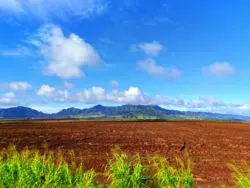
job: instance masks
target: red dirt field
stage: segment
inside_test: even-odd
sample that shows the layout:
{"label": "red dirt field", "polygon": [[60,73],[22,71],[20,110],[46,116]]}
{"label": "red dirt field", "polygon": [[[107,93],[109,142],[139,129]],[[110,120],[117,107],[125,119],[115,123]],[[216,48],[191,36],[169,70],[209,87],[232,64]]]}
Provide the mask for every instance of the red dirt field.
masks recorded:
{"label": "red dirt field", "polygon": [[13,122],[0,123],[0,148],[6,147],[11,143],[15,144],[19,150],[26,146],[32,147],[40,149],[43,142],[47,142],[50,150],[54,150],[60,148],[64,151],[74,150],[76,156],[83,159],[85,164],[88,169],[93,167],[100,172],[104,170],[107,160],[107,153],[117,145],[124,151],[134,155],[138,151],[142,156],[159,154],[167,158],[170,162],[176,156],[183,156],[184,152],[179,150],[183,146],[184,140],[186,143],[186,147],[193,162],[193,170],[198,186],[204,186],[211,185],[212,187],[222,185],[220,184],[232,185],[231,171],[227,166],[228,163],[238,164],[242,160],[250,162],[250,124],[245,123],[213,122],[117,122],[91,122],[69,121],[11,121]]}

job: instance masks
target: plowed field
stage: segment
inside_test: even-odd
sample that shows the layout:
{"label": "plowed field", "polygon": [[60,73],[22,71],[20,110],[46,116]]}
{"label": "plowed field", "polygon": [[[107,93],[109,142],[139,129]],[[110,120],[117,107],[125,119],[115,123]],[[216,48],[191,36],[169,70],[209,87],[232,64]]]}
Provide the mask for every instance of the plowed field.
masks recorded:
{"label": "plowed field", "polygon": [[193,169],[194,174],[199,186],[204,186],[209,185],[214,186],[218,186],[222,184],[231,185],[232,181],[231,174],[231,170],[227,167],[228,163],[238,163],[242,160],[250,162],[250,124],[245,123],[213,122],[91,122],[69,121],[11,121],[13,122],[0,123],[0,148],[6,147],[11,143],[15,144],[19,150],[26,146],[40,149],[43,142],[48,143],[49,149],[54,150],[60,148],[64,151],[73,150],[78,158],[83,159],[87,168],[94,168],[98,171],[103,171],[107,161],[107,154],[117,145],[124,151],[130,154],[140,153],[142,157],[148,154],[153,155],[158,154],[164,156],[171,162],[174,156],[181,156],[185,153],[179,150],[186,141],[186,147],[194,164]]}

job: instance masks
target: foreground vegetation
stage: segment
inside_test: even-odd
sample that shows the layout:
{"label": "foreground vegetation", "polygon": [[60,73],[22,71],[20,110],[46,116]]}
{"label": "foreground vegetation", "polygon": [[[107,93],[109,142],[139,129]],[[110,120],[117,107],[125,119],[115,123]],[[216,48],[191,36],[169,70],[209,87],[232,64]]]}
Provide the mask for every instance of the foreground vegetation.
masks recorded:
{"label": "foreground vegetation", "polygon": [[164,158],[158,157],[150,157],[147,162],[143,165],[139,156],[130,158],[124,153],[117,149],[112,151],[112,156],[108,163],[106,171],[103,175],[107,179],[105,184],[101,184],[97,182],[96,173],[93,169],[85,171],[81,163],[76,166],[74,154],[71,153],[70,163],[67,163],[60,151],[53,153],[48,151],[41,153],[38,151],[25,149],[19,153],[14,146],[12,146],[7,149],[2,150],[0,154],[0,187],[82,187],[88,187],[92,188],[97,187],[113,187],[126,188],[153,187],[157,188],[164,187],[190,187],[194,185],[194,181],[191,170],[191,161],[187,160],[185,164],[181,159],[176,158],[176,167],[170,166]]}
{"label": "foreground vegetation", "polygon": [[[182,160],[176,157],[174,166],[171,166],[166,159],[158,156],[150,157],[145,161],[142,162],[139,155],[132,157],[130,157],[118,149],[112,150],[112,154],[106,169],[104,173],[99,174],[94,171],[94,169],[88,170],[84,170],[82,163],[76,164],[74,153],[70,152],[67,159],[70,163],[67,162],[60,151],[52,153],[47,150],[41,152],[34,150],[25,149],[19,153],[13,145],[6,149],[3,149],[0,153],[0,188],[5,187],[13,188],[30,187],[36,188],[43,187],[43,188],[50,187],[80,187],[93,188],[97,187],[126,188],[142,188],[151,187],[155,188],[170,187],[195,187],[195,182],[192,173],[192,164],[186,152]],[[241,168],[230,164],[230,168],[234,170],[233,176],[236,186],[244,188],[250,187],[250,170],[246,168],[246,164],[243,164]],[[97,182],[97,175],[103,176],[106,180],[101,183]]]}
{"label": "foreground vegetation", "polygon": [[236,166],[231,164],[228,166],[234,171],[233,176],[233,178],[235,183],[238,187],[247,188],[249,188],[250,186],[250,169],[248,165],[244,160],[241,165]]}

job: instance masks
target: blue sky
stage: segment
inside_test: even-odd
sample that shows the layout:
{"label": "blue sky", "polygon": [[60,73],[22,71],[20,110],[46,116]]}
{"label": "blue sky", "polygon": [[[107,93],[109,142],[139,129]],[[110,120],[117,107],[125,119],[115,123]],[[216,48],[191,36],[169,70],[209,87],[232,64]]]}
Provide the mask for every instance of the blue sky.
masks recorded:
{"label": "blue sky", "polygon": [[47,112],[55,112],[61,109],[73,106],[83,108],[98,104],[110,105],[131,104],[156,104],[167,108],[184,110],[207,111],[226,113],[233,113],[249,115],[250,99],[248,87],[249,83],[250,63],[250,33],[249,20],[250,2],[246,1],[220,0],[204,1],[158,0],[154,1],[136,0],[123,0],[119,1],[105,0],[0,0],[0,100],[0,107],[4,108],[12,106],[23,105]]}

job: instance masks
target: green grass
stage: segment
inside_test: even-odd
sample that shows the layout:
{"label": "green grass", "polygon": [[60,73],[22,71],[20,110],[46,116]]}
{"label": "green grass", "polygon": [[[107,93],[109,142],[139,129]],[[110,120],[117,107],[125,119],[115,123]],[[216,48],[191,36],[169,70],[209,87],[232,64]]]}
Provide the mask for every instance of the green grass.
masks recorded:
{"label": "green grass", "polygon": [[[63,159],[61,152],[58,152],[55,154],[51,152],[47,152],[41,155],[38,151],[26,149],[19,153],[14,146],[10,146],[7,150],[2,150],[0,157],[0,187],[21,187],[32,187],[36,188],[41,187],[97,187],[95,179],[95,174],[94,170],[83,172],[81,164],[77,169],[73,161],[72,164],[69,164]],[[70,170],[69,165],[71,165],[73,170]]]}
{"label": "green grass", "polygon": [[162,157],[156,156],[149,159],[155,168],[154,167],[155,173],[156,183],[155,183],[159,188],[164,187],[191,187],[195,185],[194,179],[192,173],[192,163],[188,155],[188,153],[185,153],[185,156],[186,160],[181,160],[181,159],[177,157],[175,158],[176,166],[176,167],[170,165],[166,159]]}
{"label": "green grass", "polygon": [[[119,148],[113,149],[104,173],[98,173],[106,177],[106,184],[102,184],[97,181],[97,174],[94,169],[88,170],[84,170],[82,163],[76,163],[76,159],[73,152],[69,152],[67,155],[67,162],[63,156],[64,156],[60,150],[53,152],[48,151],[45,145],[43,153],[36,150],[25,149],[20,152],[17,151],[15,146],[11,144],[11,146],[0,151],[0,188],[30,188],[54,188],[59,187],[72,188],[77,187],[96,188],[101,187],[106,188],[150,188],[195,187],[195,181],[192,172],[192,163],[186,151],[185,155],[181,158],[175,158],[173,164],[169,164],[165,158],[158,156],[150,156],[143,160],[140,158],[139,154],[132,156],[130,156],[123,152]],[[233,170],[232,177],[236,187],[246,188],[250,187],[250,170],[249,166],[245,161],[240,165],[229,165],[230,169]]]}
{"label": "green grass", "polygon": [[165,158],[158,156],[148,157],[147,165],[143,165],[140,158],[139,154],[131,158],[127,155],[118,149],[112,151],[113,158],[109,162],[108,171],[109,177],[112,181],[111,182],[110,187],[133,188],[150,187],[158,188],[167,187],[191,187],[194,185],[194,181],[191,169],[191,162],[189,157],[185,165],[184,161],[179,158],[176,158],[176,163],[178,168],[170,165]]}
{"label": "green grass", "polygon": [[126,188],[132,188],[149,187],[150,178],[149,177],[146,173],[146,169],[142,164],[138,155],[136,160],[129,160],[128,156],[120,151],[116,149],[112,151],[112,159],[109,160],[109,163],[107,173],[106,173],[111,181],[110,186],[111,188],[115,187]]}
{"label": "green grass", "polygon": [[230,164],[229,166],[234,172],[232,177],[233,177],[235,183],[238,187],[245,188],[249,188],[250,186],[250,168],[248,164],[244,161],[240,164],[242,165],[238,165],[238,166]]}
{"label": "green grass", "polygon": [[92,169],[88,171],[83,170],[83,164],[76,165],[74,154],[72,153],[68,164],[60,151],[54,152],[50,152],[46,150],[42,153],[36,150],[25,149],[20,152],[19,153],[13,145],[6,149],[3,149],[0,153],[0,188],[6,187],[10,188],[33,187],[31,188],[63,187],[68,188],[79,187],[94,188],[98,187],[123,188],[143,188],[150,187],[154,188],[169,187],[191,187],[194,185],[194,181],[191,170],[191,163],[189,159],[186,164],[178,158],[176,158],[176,167],[169,165],[165,159],[160,157],[150,157],[148,161],[143,164],[139,155],[130,157],[118,149],[112,150],[112,154],[107,166],[104,176],[107,177],[107,184],[99,184],[96,179],[96,172]]}

